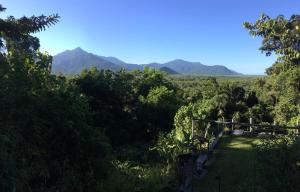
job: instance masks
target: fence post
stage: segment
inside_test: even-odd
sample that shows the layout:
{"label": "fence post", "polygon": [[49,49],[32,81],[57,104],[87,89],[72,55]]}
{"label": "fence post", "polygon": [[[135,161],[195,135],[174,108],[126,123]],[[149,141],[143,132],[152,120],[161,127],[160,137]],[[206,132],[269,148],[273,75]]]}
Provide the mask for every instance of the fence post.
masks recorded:
{"label": "fence post", "polygon": [[205,134],[204,133],[204,138],[206,138],[208,134],[208,130],[211,126],[209,122],[206,127]]}
{"label": "fence post", "polygon": [[225,121],[223,116],[221,123],[221,131],[223,131],[224,133],[225,128],[224,123]]}
{"label": "fence post", "polygon": [[273,129],[273,133],[271,134],[275,135],[275,131],[276,121],[274,120],[273,126],[274,125]]}
{"label": "fence post", "polygon": [[208,137],[207,142],[208,142],[207,145],[207,153],[209,157],[210,144],[210,141]]}
{"label": "fence post", "polygon": [[252,125],[253,121],[251,116],[249,120],[250,125],[250,129],[249,130],[251,134],[252,131]]}
{"label": "fence post", "polygon": [[194,134],[194,119],[192,117],[192,128],[191,132],[192,140],[193,142]]}
{"label": "fence post", "polygon": [[299,125],[299,119],[297,119],[296,125],[298,128],[296,130],[296,135],[299,136],[299,128],[300,130]]}

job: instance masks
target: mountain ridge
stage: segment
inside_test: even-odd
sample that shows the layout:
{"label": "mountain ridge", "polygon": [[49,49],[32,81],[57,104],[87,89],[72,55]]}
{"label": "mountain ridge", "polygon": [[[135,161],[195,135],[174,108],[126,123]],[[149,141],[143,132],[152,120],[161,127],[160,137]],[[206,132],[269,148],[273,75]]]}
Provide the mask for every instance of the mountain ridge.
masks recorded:
{"label": "mountain ridge", "polygon": [[147,64],[137,64],[127,63],[115,57],[110,56],[108,57],[97,55],[93,53],[88,52],[79,47],[72,50],[66,50],[54,56],[53,55],[52,73],[72,74],[76,74],[80,73],[84,69],[89,68],[93,66],[99,69],[109,69],[113,71],[117,71],[122,69],[131,70],[142,70],[146,67],[148,67],[167,72],[171,74],[192,75],[225,75],[234,76],[243,75],[243,74],[233,71],[222,65],[213,65],[211,66],[202,64],[201,62],[193,62],[187,61],[180,59],[175,59],[165,63],[155,63],[155,62]]}

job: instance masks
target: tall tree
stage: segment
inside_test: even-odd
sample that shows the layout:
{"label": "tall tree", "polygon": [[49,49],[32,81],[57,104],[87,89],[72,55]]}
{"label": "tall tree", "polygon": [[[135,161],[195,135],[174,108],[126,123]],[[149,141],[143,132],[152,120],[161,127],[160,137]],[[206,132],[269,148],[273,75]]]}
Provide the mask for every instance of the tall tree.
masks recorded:
{"label": "tall tree", "polygon": [[[51,16],[25,17],[17,19],[11,16],[6,19],[0,19],[0,126],[0,191],[47,191],[95,191],[98,185],[107,173],[109,164],[108,159],[109,148],[104,135],[90,126],[90,114],[86,97],[82,96],[74,84],[67,82],[65,78],[55,76],[50,73],[52,57],[39,51],[39,39],[31,35],[57,22],[59,17],[55,15]],[[0,6],[0,11],[5,11],[4,7]]]}
{"label": "tall tree", "polygon": [[274,98],[274,112],[275,120],[281,123],[290,123],[295,124],[297,118],[300,118],[299,110],[300,108],[300,15],[293,15],[288,19],[286,19],[281,15],[275,18],[271,18],[263,13],[260,18],[254,23],[245,22],[244,24],[245,28],[249,30],[250,35],[255,37],[257,36],[263,38],[262,45],[259,49],[268,56],[274,53],[277,55],[277,61],[266,71],[269,76],[263,86],[260,87],[268,91],[267,96]]}

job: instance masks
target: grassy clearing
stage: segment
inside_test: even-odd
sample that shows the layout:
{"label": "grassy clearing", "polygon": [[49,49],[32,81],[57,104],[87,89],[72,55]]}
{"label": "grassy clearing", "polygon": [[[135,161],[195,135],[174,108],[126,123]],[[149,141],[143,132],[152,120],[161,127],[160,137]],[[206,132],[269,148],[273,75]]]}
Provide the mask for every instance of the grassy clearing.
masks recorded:
{"label": "grassy clearing", "polygon": [[252,176],[255,169],[255,160],[256,158],[253,146],[259,143],[259,139],[251,137],[235,136],[224,136],[215,154],[216,159],[209,169],[208,175],[201,181],[194,182],[194,191],[207,192],[211,192],[218,191],[218,182],[215,178],[217,176],[221,176],[221,192],[232,192],[239,191],[240,187],[246,184],[250,177]]}

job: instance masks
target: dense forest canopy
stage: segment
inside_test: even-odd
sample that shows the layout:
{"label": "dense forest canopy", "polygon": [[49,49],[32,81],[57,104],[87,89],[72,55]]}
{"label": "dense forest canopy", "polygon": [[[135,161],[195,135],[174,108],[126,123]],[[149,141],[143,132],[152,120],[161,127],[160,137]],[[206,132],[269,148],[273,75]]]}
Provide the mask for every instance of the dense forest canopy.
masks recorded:
{"label": "dense forest canopy", "polygon": [[[177,186],[176,171],[177,156],[198,150],[201,143],[194,143],[191,131],[192,118],[203,120],[223,120],[230,119],[241,122],[248,122],[250,117],[257,123],[275,123],[295,125],[300,118],[300,81],[299,16],[295,15],[288,20],[281,16],[273,19],[263,14],[256,23],[245,23],[245,27],[249,30],[251,35],[263,37],[261,50],[268,55],[274,52],[278,57],[276,63],[267,69],[268,76],[257,78],[184,77],[170,76],[163,72],[148,68],[130,71],[120,70],[115,72],[93,68],[84,70],[78,75],[70,77],[51,74],[52,57],[40,51],[39,39],[33,35],[55,24],[59,19],[59,15],[41,16],[0,19],[0,172],[0,191],[57,191],[175,191]],[[286,191],[296,191],[299,167],[293,165],[284,175],[291,178],[288,188],[284,183],[275,186],[279,189],[290,189]],[[263,191],[273,191],[274,187],[265,182],[260,186]],[[270,166],[268,170],[271,176],[281,171]],[[291,162],[297,162],[299,157],[289,153]],[[270,150],[266,156],[274,158]],[[6,11],[4,7],[0,5],[0,12]],[[297,147],[293,144],[291,149],[297,151]],[[261,175],[262,179],[269,175]],[[276,143],[267,147],[277,146]]]}

